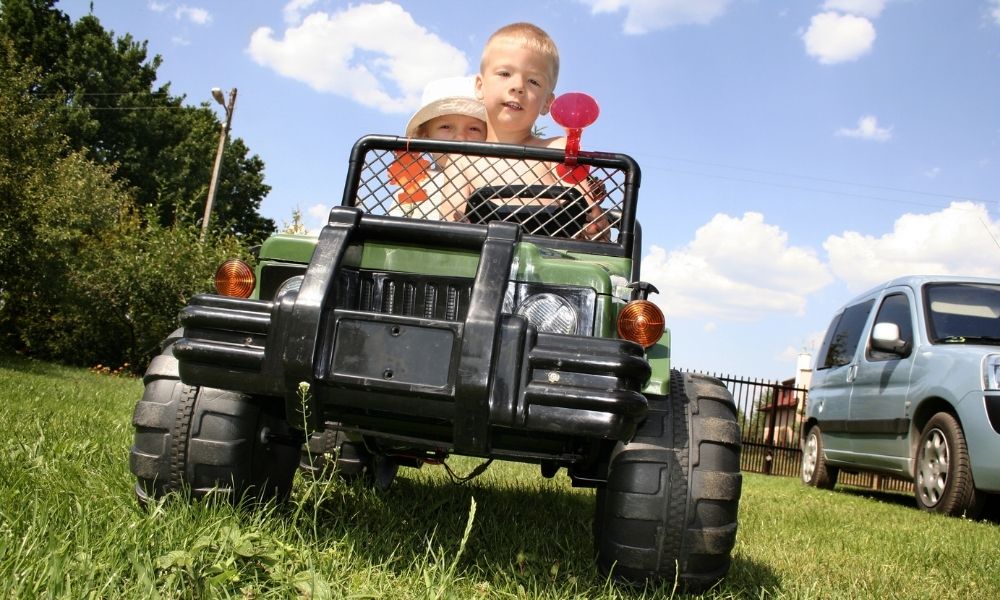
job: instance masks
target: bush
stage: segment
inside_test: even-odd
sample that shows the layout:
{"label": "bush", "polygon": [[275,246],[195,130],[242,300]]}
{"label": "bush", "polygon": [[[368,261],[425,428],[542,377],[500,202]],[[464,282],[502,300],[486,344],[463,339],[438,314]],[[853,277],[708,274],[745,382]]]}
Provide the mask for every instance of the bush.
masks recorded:
{"label": "bush", "polygon": [[152,356],[158,352],[161,340],[177,326],[177,314],[192,294],[211,290],[214,269],[225,258],[248,255],[236,238],[211,238],[199,243],[197,228],[183,226],[163,228],[153,224],[144,225],[134,212],[125,211],[112,228],[82,240],[72,262],[59,278],[63,291],[23,306],[18,331],[23,350],[36,355],[87,366],[102,365],[113,368],[125,366],[134,372],[141,372]]}
{"label": "bush", "polygon": [[190,295],[211,289],[212,272],[223,258],[247,255],[243,243],[231,236],[214,236],[201,243],[195,226],[161,226],[151,207],[149,216],[137,214],[131,191],[115,180],[113,168],[96,164],[80,152],[73,152],[52,122],[60,104],[51,98],[35,98],[31,93],[39,71],[20,65],[6,44],[0,44],[0,152],[0,348],[86,366],[99,364],[115,369],[127,364],[133,371],[141,371],[164,337],[176,326],[176,314]]}

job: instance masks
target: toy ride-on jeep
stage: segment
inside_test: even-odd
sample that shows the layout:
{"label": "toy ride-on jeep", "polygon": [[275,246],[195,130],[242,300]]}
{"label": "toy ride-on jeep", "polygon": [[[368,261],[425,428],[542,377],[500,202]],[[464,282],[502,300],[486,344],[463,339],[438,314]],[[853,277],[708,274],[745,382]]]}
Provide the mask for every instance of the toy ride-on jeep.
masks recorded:
{"label": "toy ride-on jeep", "polygon": [[562,150],[470,142],[447,142],[370,135],[358,141],[351,154],[344,195],[317,238],[277,233],[260,247],[255,271],[239,261],[225,264],[216,276],[219,295],[196,295],[180,313],[180,325],[145,372],[145,392],[134,412],[135,437],[129,460],[142,503],[183,489],[194,498],[218,494],[233,500],[287,498],[304,442],[348,477],[369,477],[374,484],[387,486],[399,467],[436,463],[452,454],[536,464],[547,478],[563,467],[574,485],[595,488],[594,543],[599,570],[624,583],[678,581],[689,590],[705,589],[726,575],[735,539],[740,492],[740,432],[731,395],[717,379],[670,370],[669,335],[659,309],[646,297],[656,289],[639,280],[640,230],[635,216],[641,171],[628,155],[582,152],[569,158]]}

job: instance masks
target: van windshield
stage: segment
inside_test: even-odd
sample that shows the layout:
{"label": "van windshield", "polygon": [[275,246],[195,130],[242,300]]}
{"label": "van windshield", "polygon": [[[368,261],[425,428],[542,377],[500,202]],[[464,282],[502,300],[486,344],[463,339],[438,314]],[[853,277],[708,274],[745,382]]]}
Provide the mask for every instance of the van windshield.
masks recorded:
{"label": "van windshield", "polygon": [[924,289],[927,318],[929,333],[932,343],[947,343],[1000,344],[1000,285],[976,283],[943,283],[926,285]]}

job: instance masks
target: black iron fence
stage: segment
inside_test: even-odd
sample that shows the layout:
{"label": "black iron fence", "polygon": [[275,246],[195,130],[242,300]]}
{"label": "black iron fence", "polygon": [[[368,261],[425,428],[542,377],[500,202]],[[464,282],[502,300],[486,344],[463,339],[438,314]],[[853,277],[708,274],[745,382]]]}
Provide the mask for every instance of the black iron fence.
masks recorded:
{"label": "black iron fence", "polygon": [[[733,395],[738,411],[743,443],[741,467],[744,471],[774,475],[796,477],[800,475],[802,456],[800,442],[801,424],[808,398],[806,389],[795,387],[793,379],[783,382],[753,378],[739,378],[728,375],[696,371],[691,371],[705,374],[716,378],[723,382]],[[912,493],[912,483],[894,477],[869,473],[853,473],[841,472],[837,482],[842,484],[873,489]]]}

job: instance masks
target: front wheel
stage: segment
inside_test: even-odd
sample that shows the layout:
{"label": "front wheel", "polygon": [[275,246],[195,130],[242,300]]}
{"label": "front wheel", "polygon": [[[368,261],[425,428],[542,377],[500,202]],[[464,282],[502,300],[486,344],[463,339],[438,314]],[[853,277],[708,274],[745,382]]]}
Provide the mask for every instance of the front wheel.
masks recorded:
{"label": "front wheel", "polygon": [[134,409],[134,443],[130,451],[130,469],[137,479],[136,494],[142,504],[170,493],[190,489],[192,498],[200,498],[210,494],[222,496],[235,504],[246,497],[254,499],[285,498],[289,495],[302,439],[283,417],[280,403],[223,390],[185,385],[179,379],[177,361],[171,352],[179,331],[165,342],[163,352],[152,361],[144,376],[145,392]]}
{"label": "front wheel", "polygon": [[666,397],[649,396],[649,413],[630,443],[618,443],[610,459],[607,485],[597,491],[594,531],[598,568],[622,582],[638,584],[678,580],[688,592],[699,592],[718,582],[728,571],[736,535],[738,504],[741,492],[740,455],[741,437],[731,393],[716,379],[672,370],[670,394]]}
{"label": "front wheel", "polygon": [[802,443],[802,454],[801,477],[803,482],[807,485],[823,489],[833,489],[838,479],[839,469],[828,465],[825,458],[823,450],[822,433],[819,426],[813,426],[809,430]]}
{"label": "front wheel", "polygon": [[971,518],[977,518],[982,509],[984,496],[975,489],[968,450],[961,426],[953,416],[947,413],[939,413],[930,420],[922,432],[917,450],[914,484],[915,495],[918,506],[925,511]]}

